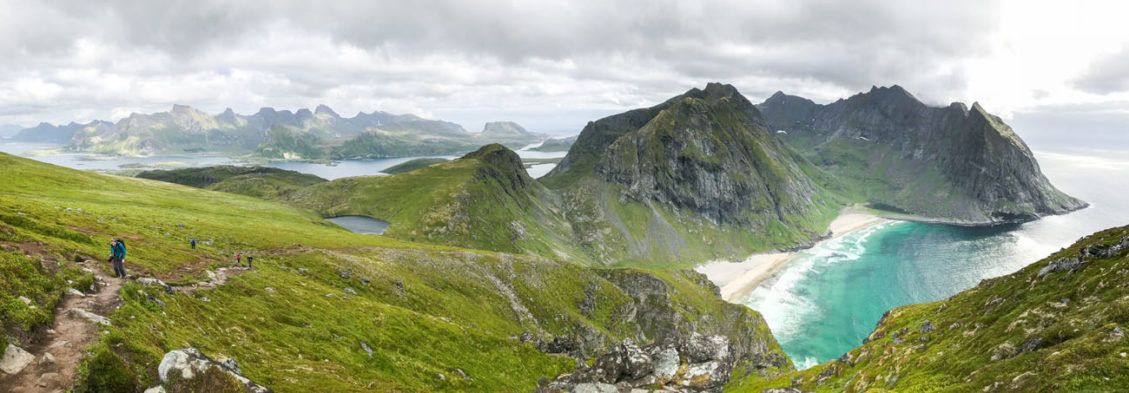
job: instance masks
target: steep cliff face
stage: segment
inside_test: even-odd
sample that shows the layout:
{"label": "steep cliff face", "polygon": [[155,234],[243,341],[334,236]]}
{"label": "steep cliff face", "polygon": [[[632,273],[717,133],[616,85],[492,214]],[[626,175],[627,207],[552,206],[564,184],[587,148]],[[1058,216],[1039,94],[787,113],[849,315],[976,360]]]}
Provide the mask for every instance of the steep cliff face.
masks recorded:
{"label": "steep cliff face", "polygon": [[986,224],[1032,220],[1045,215],[1062,213],[1082,208],[1086,204],[1059,191],[1045,178],[1029,148],[1002,120],[975,104],[970,109],[958,102],[946,107],[929,107],[898,86],[877,89],[823,106],[802,98],[777,93],[758,106],[775,135],[798,149],[813,162],[837,177],[845,193],[880,206],[961,224]]}
{"label": "steep cliff face", "polygon": [[[664,261],[738,256],[759,249],[795,246],[821,235],[833,205],[825,191],[807,176],[811,166],[768,132],[757,109],[732,86],[712,83],[704,89],[694,89],[654,107],[635,110],[588,123],[562,162],[543,181],[563,194],[566,209],[581,242],[598,260],[641,259]],[[619,245],[628,252],[616,254]]]}
{"label": "steep cliff face", "polygon": [[1124,277],[1129,273],[1129,226],[1101,231],[1011,275],[985,280],[975,287],[938,302],[900,307],[887,313],[863,345],[843,355],[840,359],[791,375],[785,375],[767,385],[752,381],[732,391],[760,392],[769,387],[794,387],[806,391],[864,392],[877,390],[958,392],[1047,391],[1118,391],[1129,385],[1129,338],[1125,338],[1129,322],[1129,288]]}

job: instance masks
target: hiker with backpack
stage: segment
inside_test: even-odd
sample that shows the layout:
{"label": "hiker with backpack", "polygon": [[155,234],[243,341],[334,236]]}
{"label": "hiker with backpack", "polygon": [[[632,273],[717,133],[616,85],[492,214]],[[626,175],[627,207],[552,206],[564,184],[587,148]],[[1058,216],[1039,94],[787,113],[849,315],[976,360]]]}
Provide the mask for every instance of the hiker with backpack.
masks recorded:
{"label": "hiker with backpack", "polygon": [[112,264],[114,272],[114,276],[118,278],[126,278],[127,274],[124,268],[124,261],[127,251],[124,242],[120,239],[114,238],[111,243],[111,255],[109,260]]}

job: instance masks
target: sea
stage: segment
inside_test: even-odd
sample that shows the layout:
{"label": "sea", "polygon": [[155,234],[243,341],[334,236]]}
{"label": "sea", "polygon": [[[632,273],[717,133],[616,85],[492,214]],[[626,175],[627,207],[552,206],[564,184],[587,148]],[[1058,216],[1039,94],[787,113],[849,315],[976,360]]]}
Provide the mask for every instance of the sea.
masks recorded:
{"label": "sea", "polygon": [[761,313],[785,351],[801,369],[837,358],[861,344],[887,310],[902,305],[940,300],[974,286],[983,279],[1009,274],[1071,244],[1081,237],[1106,228],[1129,225],[1129,151],[1075,150],[1071,151],[1034,151],[1044,173],[1060,190],[1091,203],[1089,208],[1063,215],[1047,217],[1029,223],[978,228],[896,221],[872,227],[819,244],[792,257],[776,275],[752,291],[744,303]]}

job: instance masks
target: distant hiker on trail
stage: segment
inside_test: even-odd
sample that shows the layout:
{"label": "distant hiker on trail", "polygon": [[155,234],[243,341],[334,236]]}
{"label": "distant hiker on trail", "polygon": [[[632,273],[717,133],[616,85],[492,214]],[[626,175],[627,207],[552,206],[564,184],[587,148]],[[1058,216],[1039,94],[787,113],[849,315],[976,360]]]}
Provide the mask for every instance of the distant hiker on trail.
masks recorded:
{"label": "distant hiker on trail", "polygon": [[242,255],[241,252],[237,251],[234,256],[235,264],[236,266],[240,266],[241,264]]}
{"label": "distant hiker on trail", "polygon": [[190,241],[191,250],[192,249],[196,249],[197,244],[197,240],[194,238],[193,237]]}
{"label": "distant hiker on trail", "polygon": [[255,257],[248,255],[247,258],[247,268],[250,269],[252,268],[253,258]]}
{"label": "distant hiker on trail", "polygon": [[114,272],[114,276],[120,278],[125,278],[127,275],[124,266],[124,260],[126,257],[126,248],[123,241],[119,239],[113,239],[111,242],[111,255],[109,260],[112,264]]}

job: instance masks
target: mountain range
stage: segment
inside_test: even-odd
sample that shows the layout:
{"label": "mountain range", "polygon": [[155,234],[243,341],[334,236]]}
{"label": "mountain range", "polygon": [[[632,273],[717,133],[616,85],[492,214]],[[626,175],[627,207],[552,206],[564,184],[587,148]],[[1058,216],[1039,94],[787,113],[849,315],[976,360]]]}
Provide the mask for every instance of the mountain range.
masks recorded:
{"label": "mountain range", "polygon": [[1059,191],[1045,179],[1028,147],[1001,120],[976,105],[966,111],[959,103],[947,108],[929,108],[897,86],[875,90],[823,107],[801,98],[778,94],[755,106],[730,85],[711,83],[703,89],[692,89],[653,107],[633,110],[588,123],[557,167],[541,179],[528,178],[517,155],[502,145],[490,145],[457,161],[427,163],[395,176],[350,178],[297,187],[301,190],[278,195],[279,200],[329,216],[363,215],[391,221],[386,236],[479,249],[567,258],[598,264],[690,265],[712,259],[740,259],[754,252],[805,247],[828,235],[826,227],[844,206],[864,204],[898,217],[966,225],[991,225],[1025,221],[1082,208],[1086,204]]}
{"label": "mountain range", "polygon": [[239,115],[229,108],[218,115],[211,115],[188,106],[174,105],[170,111],[147,114],[135,113],[116,122],[98,121],[82,124],[53,125],[46,123],[20,131],[14,138],[21,141],[64,144],[64,149],[70,151],[134,156],[192,152],[203,152],[229,154],[248,154],[275,159],[359,159],[408,156],[461,154],[488,143],[501,143],[515,149],[547,139],[545,135],[530,132],[514,122],[488,122],[480,133],[469,133],[458,124],[411,115],[400,115],[377,111],[370,113],[361,112],[352,117],[342,117],[327,106],[320,105],[313,110],[301,109],[294,112],[264,107],[252,115]]}

